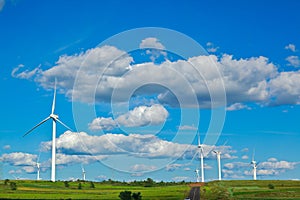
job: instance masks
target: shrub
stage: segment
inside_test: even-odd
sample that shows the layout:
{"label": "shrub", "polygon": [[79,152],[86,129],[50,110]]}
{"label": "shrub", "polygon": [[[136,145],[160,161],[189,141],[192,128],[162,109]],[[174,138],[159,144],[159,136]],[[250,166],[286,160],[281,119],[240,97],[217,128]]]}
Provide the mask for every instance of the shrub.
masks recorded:
{"label": "shrub", "polygon": [[140,192],[136,193],[133,193],[132,196],[133,200],[142,200],[142,197]]}
{"label": "shrub", "polygon": [[272,184],[268,184],[268,188],[270,189],[274,189],[276,187]]}
{"label": "shrub", "polygon": [[65,188],[66,186],[68,189],[69,185],[69,182],[68,181],[64,181]]}
{"label": "shrub", "polygon": [[10,186],[11,190],[17,190],[17,184],[14,182],[10,182]]}
{"label": "shrub", "polygon": [[9,179],[5,179],[4,181],[4,185],[7,185],[9,181]]}
{"label": "shrub", "polygon": [[119,197],[121,200],[131,200],[132,199],[131,196],[131,191],[122,191],[124,192],[120,192]]}
{"label": "shrub", "polygon": [[78,189],[82,189],[82,186],[80,182],[78,185]]}
{"label": "shrub", "polygon": [[93,182],[90,182],[90,188],[95,188],[95,186]]}

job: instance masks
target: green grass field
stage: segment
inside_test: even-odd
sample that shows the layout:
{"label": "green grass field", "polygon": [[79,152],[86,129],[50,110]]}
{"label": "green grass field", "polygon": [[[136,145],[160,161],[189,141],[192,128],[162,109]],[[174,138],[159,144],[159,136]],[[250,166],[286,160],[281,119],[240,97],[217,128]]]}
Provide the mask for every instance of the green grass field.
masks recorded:
{"label": "green grass field", "polygon": [[[53,183],[48,181],[20,180],[11,180],[5,184],[4,180],[0,180],[0,199],[108,199],[106,200],[112,199],[117,200],[120,192],[126,190],[134,192],[141,192],[143,200],[181,200],[186,197],[190,188],[186,183],[163,186],[157,184],[153,187],[135,186],[130,186],[123,183],[100,183],[94,182],[95,188],[91,188],[91,182],[81,182],[81,189],[78,189],[79,182],[68,182],[70,187],[65,187],[64,182],[57,182]],[[275,181],[215,181],[207,183],[201,190],[205,189],[205,193],[215,192],[220,189],[228,192],[230,199],[300,199],[300,181]],[[10,183],[15,182],[17,186],[17,190],[12,190]],[[212,196],[205,199],[218,199]]]}

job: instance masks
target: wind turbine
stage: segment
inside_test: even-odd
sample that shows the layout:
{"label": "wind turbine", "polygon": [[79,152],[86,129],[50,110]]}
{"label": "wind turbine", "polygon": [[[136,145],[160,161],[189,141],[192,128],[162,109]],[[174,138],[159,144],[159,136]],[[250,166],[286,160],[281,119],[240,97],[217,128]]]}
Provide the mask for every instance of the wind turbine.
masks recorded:
{"label": "wind turbine", "polygon": [[196,176],[197,180],[196,178],[197,181],[195,182],[200,182],[200,178],[199,171],[198,169],[195,170],[196,174]]}
{"label": "wind turbine", "polygon": [[83,165],[81,165],[82,171],[82,176],[84,182],[86,179],[86,173],[84,169]]}
{"label": "wind turbine", "polygon": [[58,115],[54,114],[55,109],[56,93],[56,81],[55,79],[54,94],[53,98],[51,114],[46,118],[36,125],[31,129],[24,134],[23,137],[27,135],[33,131],[35,129],[50,119],[52,119],[52,151],[51,170],[51,181],[54,182],[55,182],[55,174],[56,170],[55,168],[56,150],[56,122],[58,122],[68,129],[71,130],[70,128],[61,121],[59,119]]}
{"label": "wind turbine", "polygon": [[258,163],[254,160],[255,150],[256,149],[254,149],[252,157],[252,160],[250,164],[252,165],[253,169],[253,180],[256,180],[257,168]]}
{"label": "wind turbine", "polygon": [[[221,180],[221,175],[222,177],[221,172],[221,151],[219,150],[220,151],[214,150],[213,151],[216,155],[217,156],[218,168],[218,180]],[[225,145],[227,142],[227,141],[223,144],[224,147]]]}
{"label": "wind turbine", "polygon": [[218,167],[218,180],[221,180],[221,151],[214,151],[216,150],[212,151],[215,153],[217,157]]}
{"label": "wind turbine", "polygon": [[204,164],[203,157],[204,159],[203,150],[203,146],[200,142],[200,135],[198,131],[198,151],[200,159],[200,163],[201,177],[201,182],[204,182]]}
{"label": "wind turbine", "polygon": [[37,180],[41,180],[40,175],[40,162],[39,164],[40,153],[39,155],[36,162],[37,172]]}

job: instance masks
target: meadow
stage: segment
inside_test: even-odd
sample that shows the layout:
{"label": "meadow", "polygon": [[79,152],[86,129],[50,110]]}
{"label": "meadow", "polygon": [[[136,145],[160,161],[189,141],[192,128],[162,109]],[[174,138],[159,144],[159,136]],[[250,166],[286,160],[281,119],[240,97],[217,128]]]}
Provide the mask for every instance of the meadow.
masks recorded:
{"label": "meadow", "polygon": [[[138,182],[135,184],[130,184],[123,182],[94,182],[80,181],[70,182],[59,181],[54,183],[49,181],[21,180],[0,180],[0,199],[103,199],[108,200],[112,199],[117,200],[120,192],[125,191],[140,192],[143,200],[182,200],[187,197],[190,189],[189,184],[184,182],[178,183],[155,183],[151,186]],[[265,180],[249,181],[215,181],[209,182],[203,187],[201,187],[201,199],[274,199],[300,199],[300,181]],[[12,183],[15,183],[15,189]]]}

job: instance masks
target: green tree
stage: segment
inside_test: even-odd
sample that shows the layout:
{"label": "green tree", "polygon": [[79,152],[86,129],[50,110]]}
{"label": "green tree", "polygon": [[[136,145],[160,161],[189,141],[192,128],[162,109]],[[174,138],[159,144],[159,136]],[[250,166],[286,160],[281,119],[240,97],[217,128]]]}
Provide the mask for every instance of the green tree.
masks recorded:
{"label": "green tree", "polygon": [[133,200],[142,200],[142,197],[140,192],[136,193],[133,193],[132,196]]}
{"label": "green tree", "polygon": [[120,191],[119,198],[122,200],[132,200],[131,193],[133,192],[129,191],[122,191],[121,193]]}
{"label": "green tree", "polygon": [[147,178],[147,180],[145,182],[145,187],[150,187],[154,186],[155,183],[153,179],[149,178]]}
{"label": "green tree", "polygon": [[9,179],[5,179],[4,181],[4,185],[7,185],[9,181]]}
{"label": "green tree", "polygon": [[65,188],[66,186],[68,189],[69,185],[69,182],[68,181],[64,181]]}
{"label": "green tree", "polygon": [[95,186],[93,182],[90,182],[90,188],[95,188]]}
{"label": "green tree", "polygon": [[82,189],[82,184],[80,182],[78,185],[78,189]]}
{"label": "green tree", "polygon": [[10,186],[11,190],[17,190],[17,184],[14,182],[10,182]]}

